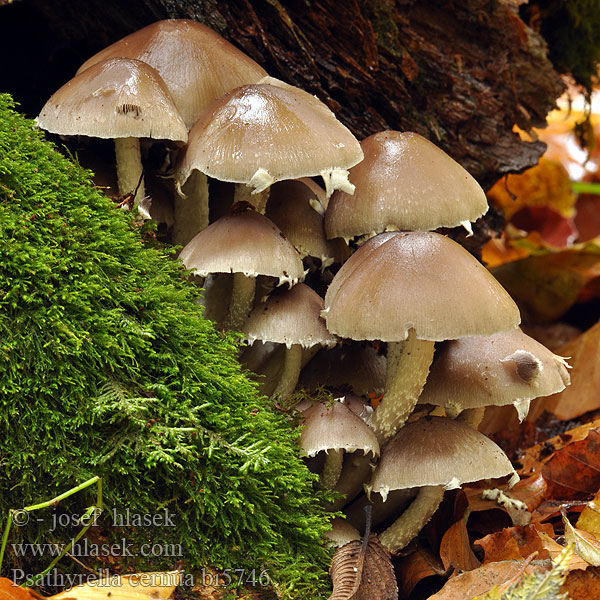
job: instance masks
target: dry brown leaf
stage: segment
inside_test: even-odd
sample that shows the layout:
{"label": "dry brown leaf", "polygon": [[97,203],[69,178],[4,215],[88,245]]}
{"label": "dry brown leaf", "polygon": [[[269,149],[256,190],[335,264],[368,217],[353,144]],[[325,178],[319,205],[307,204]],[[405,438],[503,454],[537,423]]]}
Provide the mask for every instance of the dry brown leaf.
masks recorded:
{"label": "dry brown leaf", "polygon": [[440,557],[446,570],[453,568],[455,573],[472,570],[480,566],[480,562],[472,551],[466,525],[466,521],[468,517],[468,512],[465,515],[451,526],[445,533],[440,544]]}
{"label": "dry brown leaf", "polygon": [[33,590],[17,586],[11,579],[1,577],[0,580],[0,600],[39,600],[43,597]]}
{"label": "dry brown leaf", "polygon": [[581,570],[571,571],[568,575],[566,580],[561,589],[562,591],[567,592],[570,600],[597,600],[600,588],[600,568],[591,567],[586,570]]}
{"label": "dry brown leaf", "polygon": [[496,561],[511,560],[519,560],[527,557],[536,551],[538,560],[550,557],[542,543],[539,533],[542,532],[549,536],[554,536],[553,526],[549,524],[536,524],[523,526],[506,528],[499,532],[493,533],[475,541],[484,551],[484,564]]}
{"label": "dry brown leaf", "polygon": [[571,371],[571,384],[563,392],[544,398],[541,404],[544,408],[562,420],[570,420],[590,411],[600,408],[600,361],[595,359],[600,353],[600,322],[558,350],[557,353],[563,356],[569,356],[569,364],[573,367]]}
{"label": "dry brown leaf", "polygon": [[426,548],[418,547],[416,551],[406,556],[401,558],[397,567],[398,577],[400,584],[402,597],[408,597],[419,582],[427,577],[438,576],[444,576],[448,575],[439,558]]}
{"label": "dry brown leaf", "polygon": [[531,574],[538,570],[547,570],[547,568],[533,563],[526,564],[525,560],[517,561],[513,560],[488,563],[476,569],[459,575],[449,580],[439,592],[427,600],[465,600],[484,594],[496,585],[503,585],[508,581],[518,577],[522,574]]}
{"label": "dry brown leaf", "polygon": [[333,591],[328,600],[396,600],[398,596],[398,587],[389,551],[380,543],[376,535],[372,534],[369,538],[363,553],[363,542],[359,540],[353,541],[338,549],[333,556],[329,572],[333,585]]}

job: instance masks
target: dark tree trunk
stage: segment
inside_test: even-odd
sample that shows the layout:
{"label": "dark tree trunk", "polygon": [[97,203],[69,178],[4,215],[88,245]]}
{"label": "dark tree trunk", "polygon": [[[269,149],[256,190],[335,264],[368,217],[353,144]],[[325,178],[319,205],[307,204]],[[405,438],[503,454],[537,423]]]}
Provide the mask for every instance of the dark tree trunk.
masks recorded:
{"label": "dark tree trunk", "polygon": [[[106,45],[154,20],[170,17],[186,17],[205,22],[257,60],[272,75],[317,94],[360,139],[383,128],[417,131],[433,140],[463,164],[486,187],[505,173],[522,170],[535,164],[545,144],[522,142],[512,130],[514,123],[525,130],[540,125],[564,86],[547,58],[544,43],[518,16],[516,0],[411,1],[375,0],[226,0],[87,0],[83,3],[61,0],[28,0],[2,5],[0,0],[0,50],[3,56],[2,87],[13,93],[29,113],[35,113],[54,90],[64,83],[87,57]],[[28,33],[19,33],[19,42],[13,38],[18,27],[29,27]]]}

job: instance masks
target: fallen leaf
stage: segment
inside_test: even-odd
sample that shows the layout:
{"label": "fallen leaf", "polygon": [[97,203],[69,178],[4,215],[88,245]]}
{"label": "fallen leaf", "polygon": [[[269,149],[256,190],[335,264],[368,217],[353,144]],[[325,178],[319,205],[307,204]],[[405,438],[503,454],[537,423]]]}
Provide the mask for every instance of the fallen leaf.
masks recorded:
{"label": "fallen leaf", "polygon": [[508,220],[517,212],[526,206],[549,206],[566,216],[571,216],[576,198],[571,189],[569,174],[565,168],[558,162],[542,157],[537,165],[518,175],[511,174],[497,182],[488,192],[490,202],[501,208]]}
{"label": "fallen leaf", "polygon": [[372,534],[365,546],[361,540],[353,541],[339,548],[334,554],[329,571],[333,584],[333,591],[328,600],[369,600],[378,599],[393,600],[398,598],[398,587],[389,551],[380,543],[376,535]]}
{"label": "fallen leaf", "polygon": [[600,568],[591,567],[586,570],[581,570],[571,571],[568,575],[566,580],[562,587],[562,591],[567,592],[570,600],[597,600],[600,587]]}
{"label": "fallen leaf", "polygon": [[537,558],[541,559],[548,558],[549,554],[544,548],[538,533],[542,532],[549,536],[554,536],[553,526],[549,524],[536,524],[517,527],[506,528],[499,532],[490,534],[473,542],[482,548],[484,552],[484,564],[495,561],[510,560],[517,560],[529,557],[533,552],[538,552]]}
{"label": "fallen leaf", "polygon": [[492,269],[492,273],[515,300],[528,320],[536,322],[550,322],[558,319],[576,302],[581,291],[588,282],[600,275],[600,255],[596,247],[589,244],[584,248],[571,249],[563,251],[532,256],[509,263],[500,265]]}
{"label": "fallen leaf", "polygon": [[[551,559],[554,560],[563,552],[564,548],[553,539],[543,532],[540,532],[539,537],[544,548],[549,554]],[[584,570],[588,568],[589,564],[579,556],[573,553],[568,562],[568,570]]]}
{"label": "fallen leaf", "polygon": [[574,219],[575,225],[579,232],[579,241],[584,242],[592,239],[600,235],[600,197],[596,195],[580,194],[576,203],[576,213]]}
{"label": "fallen leaf", "polygon": [[600,486],[600,427],[590,430],[585,440],[571,442],[563,448],[556,450],[553,455],[543,467],[542,474],[548,485],[548,494],[551,499],[572,500],[586,499],[585,497],[596,493]]}
{"label": "fallen leaf", "polygon": [[497,585],[502,585],[521,574],[530,574],[540,571],[544,571],[548,568],[532,563],[526,565],[524,560],[517,561],[513,560],[488,563],[476,569],[459,575],[449,580],[439,592],[427,600],[466,600],[484,594]]}
{"label": "fallen leaf", "polygon": [[454,574],[475,569],[481,565],[472,550],[466,525],[468,517],[468,511],[464,516],[449,527],[442,538],[439,552],[443,565],[446,570],[452,568]]}
{"label": "fallen leaf", "polygon": [[446,576],[447,572],[444,568],[439,558],[434,555],[429,549],[419,546],[416,551],[407,556],[402,557],[397,567],[398,577],[401,588],[402,597],[408,597],[419,582],[426,578],[434,576]]}
{"label": "fallen leaf", "polygon": [[596,567],[600,566],[600,541],[593,534],[586,531],[580,530],[572,526],[565,513],[563,511],[562,519],[565,529],[565,538],[568,544],[574,544],[575,553],[583,559],[589,564]]}
{"label": "fallen leaf", "polygon": [[566,217],[551,207],[547,206],[529,206],[523,208],[513,215],[511,221],[513,225],[522,230],[529,232],[538,232],[543,241],[555,248],[563,248],[574,243],[578,237],[578,232],[573,223],[572,219]]}
{"label": "fallen leaf", "polygon": [[571,420],[590,411],[600,408],[600,361],[593,359],[600,355],[600,322],[588,330],[558,350],[558,354],[570,357],[568,361],[572,367],[571,374],[571,384],[562,392],[549,396],[541,401],[541,406],[561,420]]}
{"label": "fallen leaf", "polygon": [[38,593],[31,589],[18,586],[10,579],[1,577],[0,580],[0,600],[40,600],[42,597]]}
{"label": "fallen leaf", "polygon": [[578,518],[576,525],[577,528],[592,533],[596,535],[600,535],[600,493],[599,491],[592,500],[586,504],[586,506]]}

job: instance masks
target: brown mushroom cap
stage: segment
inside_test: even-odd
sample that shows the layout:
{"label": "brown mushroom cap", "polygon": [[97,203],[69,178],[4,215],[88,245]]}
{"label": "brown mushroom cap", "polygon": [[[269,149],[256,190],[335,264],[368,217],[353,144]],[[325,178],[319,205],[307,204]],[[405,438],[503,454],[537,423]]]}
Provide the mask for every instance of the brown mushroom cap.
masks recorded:
{"label": "brown mushroom cap", "polygon": [[109,139],[124,138],[142,138],[165,139],[183,142],[187,140],[187,130],[160,75],[150,66],[137,60],[119,58],[104,61],[77,75],[52,95],[42,109],[36,120],[40,128],[61,135],[79,135]]}
{"label": "brown mushroom cap", "polygon": [[285,344],[288,348],[295,344],[300,344],[304,349],[317,345],[331,345],[336,343],[336,338],[327,331],[324,320],[320,316],[323,306],[323,300],[307,285],[300,283],[291,288],[274,292],[266,301],[255,307],[244,324],[242,330],[251,345],[257,340],[275,342]]}
{"label": "brown mushroom cap", "polygon": [[275,225],[265,217],[254,211],[244,212],[221,218],[199,233],[186,245],[180,254],[180,258],[188,269],[192,270],[198,275],[205,276],[211,273],[242,273],[249,277],[260,275],[277,277],[280,285],[285,282],[292,285],[304,279],[304,270],[300,256]]}
{"label": "brown mushroom cap", "polygon": [[570,379],[564,359],[555,355],[537,341],[523,333],[519,328],[509,332],[497,333],[490,336],[473,336],[447,342],[438,348],[425,386],[418,402],[450,407],[457,411],[493,405],[515,404],[522,419],[526,415],[530,400],[540,396],[546,396],[563,390]]}
{"label": "brown mushroom cap", "polygon": [[318,403],[303,412],[304,426],[300,439],[300,443],[306,456],[312,457],[321,452],[327,452],[331,450],[343,450],[347,452],[362,450],[365,454],[370,453],[375,457],[379,456],[379,446],[375,434],[364,421],[353,412],[342,401],[336,401],[329,405]]}
{"label": "brown mushroom cap", "polygon": [[497,445],[484,435],[465,424],[449,419],[438,417],[427,417],[405,425],[386,446],[370,483],[366,488],[369,493],[377,492],[385,499],[388,493],[393,490],[428,486],[444,486],[448,489],[458,487],[465,483],[490,478],[499,478],[512,474],[516,480],[515,471],[505,454]]}
{"label": "brown mushroom cap", "polygon": [[297,88],[277,86],[266,84],[240,86],[213,103],[196,123],[190,132],[189,141],[182,154],[176,176],[179,185],[183,185],[194,168],[218,180],[247,184],[259,192],[280,180],[322,175],[329,187],[334,174],[343,172],[361,160],[363,155],[358,142],[346,127],[339,122],[328,108],[315,97]]}
{"label": "brown mushroom cap", "polygon": [[377,339],[391,342],[405,340],[411,328],[415,330],[417,339],[437,341],[475,335],[483,335],[516,328],[520,321],[518,308],[507,293],[486,269],[456,242],[435,233],[401,233],[391,232],[378,235],[367,242],[344,264],[330,285],[325,298],[326,323],[329,330],[339,336],[359,340]]}
{"label": "brown mushroom cap", "polygon": [[353,197],[339,190],[330,199],[325,219],[327,238],[341,237],[347,239],[367,234],[372,235],[386,231],[423,231],[466,224],[482,216],[489,209],[485,193],[473,177],[460,165],[426,138],[411,132],[384,131],[370,136],[360,143],[366,158],[350,170],[349,178],[356,188]]}
{"label": "brown mushroom cap", "polygon": [[212,101],[240,85],[257,82],[267,74],[263,68],[207,26],[192,20],[182,19],[160,20],[129,35],[104,49],[86,61],[77,72],[80,73],[96,63],[109,58],[122,57],[138,59],[154,67],[164,80],[189,130]]}

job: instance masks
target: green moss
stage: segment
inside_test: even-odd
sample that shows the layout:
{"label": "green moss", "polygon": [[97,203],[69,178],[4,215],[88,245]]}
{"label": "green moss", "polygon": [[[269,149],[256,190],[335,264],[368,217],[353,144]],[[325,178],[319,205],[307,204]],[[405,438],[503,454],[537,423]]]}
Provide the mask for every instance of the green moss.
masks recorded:
{"label": "green moss", "polygon": [[[11,98],[0,94],[0,430],[3,442],[0,451],[0,511],[45,500],[95,475],[102,476],[105,502],[109,511],[154,514],[168,508],[177,526],[126,531],[140,539],[182,543],[184,568],[221,567],[266,570],[287,594],[298,597],[316,593],[327,581],[324,571],[329,556],[320,543],[327,521],[313,493],[314,478],[297,458],[297,431],[286,418],[265,405],[237,363],[235,340],[216,331],[195,302],[198,290],[183,278],[184,269],[162,252],[143,246],[130,215],[115,209],[108,199],[91,185],[89,174],[54,150],[30,121],[14,112]],[[68,541],[68,529],[49,533],[49,520],[35,526],[14,528],[11,541],[49,539]],[[177,557],[147,557],[152,568],[174,567]],[[63,509],[72,512],[93,502],[93,490],[86,496]],[[41,558],[36,566],[45,567],[50,559]],[[137,568],[145,561],[133,559]]]}

